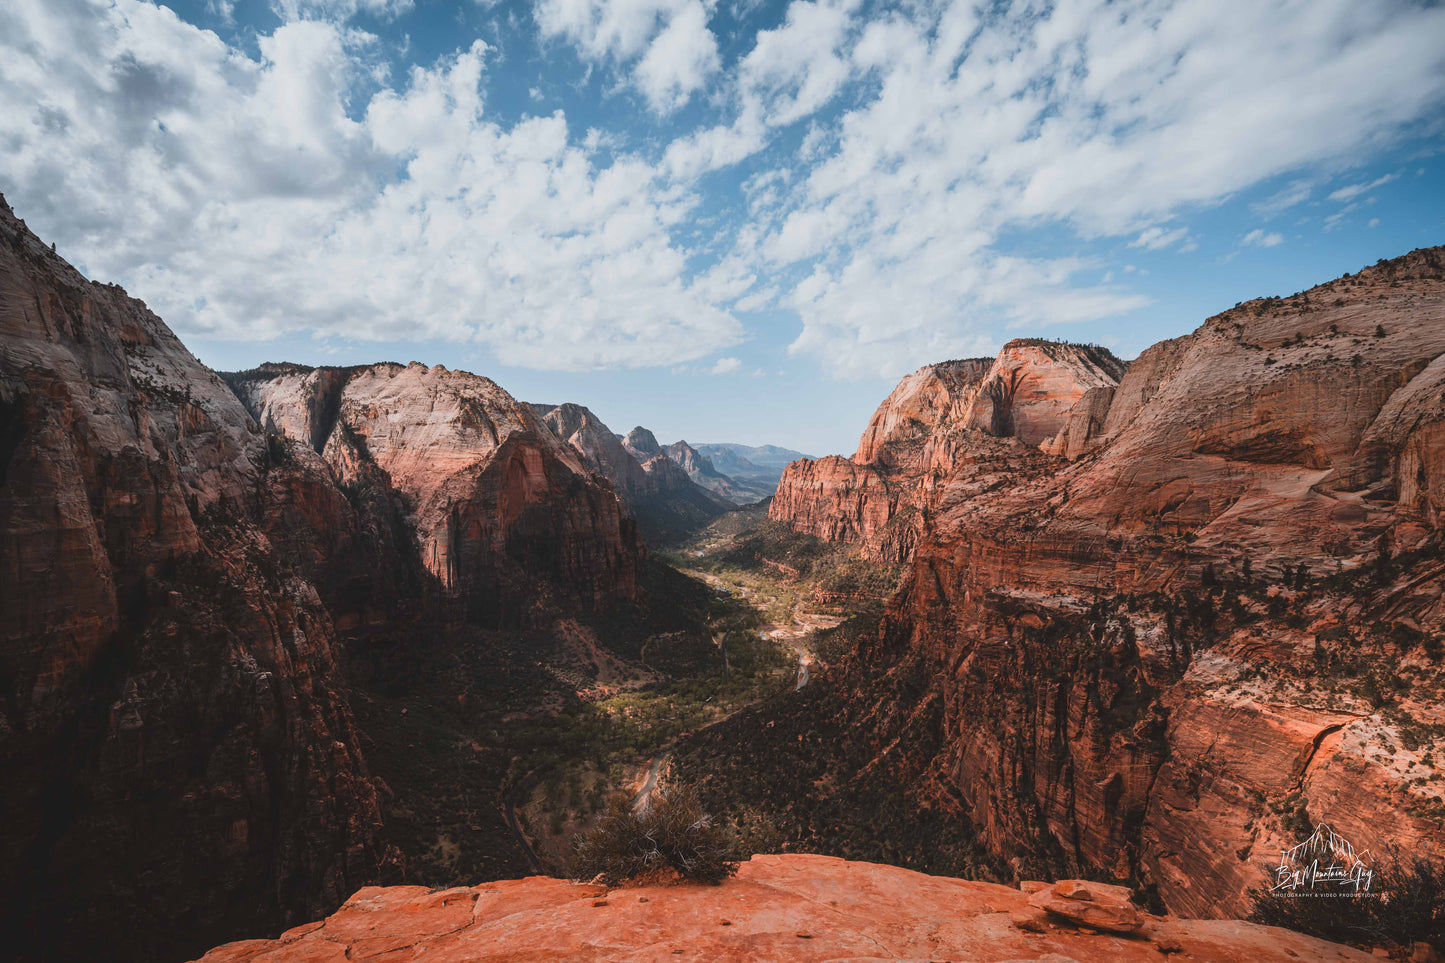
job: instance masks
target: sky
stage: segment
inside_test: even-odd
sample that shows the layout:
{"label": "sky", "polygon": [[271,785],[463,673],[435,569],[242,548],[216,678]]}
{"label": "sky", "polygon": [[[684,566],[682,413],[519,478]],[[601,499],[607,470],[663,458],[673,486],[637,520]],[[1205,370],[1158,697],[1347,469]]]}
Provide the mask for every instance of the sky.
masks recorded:
{"label": "sky", "polygon": [[1102,343],[1126,359],[1246,298],[1294,292],[1445,237],[1445,4],[1399,0],[1151,0],[1024,2],[805,0],[8,0],[0,5],[0,191],[35,231],[95,280],[120,283],[164,318],[206,364],[226,371],[277,359],[320,365],[414,360],[487,374],[523,401],[585,403],[617,432],[643,423],[664,440],[781,445],[814,454],[851,452],[871,412],[902,375],[935,360],[990,355],[1015,336]]}

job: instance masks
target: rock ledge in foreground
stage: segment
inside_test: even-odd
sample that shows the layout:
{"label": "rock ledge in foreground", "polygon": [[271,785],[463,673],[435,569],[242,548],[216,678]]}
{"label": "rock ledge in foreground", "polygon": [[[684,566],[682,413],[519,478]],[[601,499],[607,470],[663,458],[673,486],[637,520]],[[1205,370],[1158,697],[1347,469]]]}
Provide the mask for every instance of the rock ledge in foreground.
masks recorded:
{"label": "rock ledge in foreground", "polygon": [[[612,889],[539,877],[434,891],[421,887],[364,888],[326,921],[296,927],[275,940],[249,940],[218,947],[204,957],[205,963],[284,963],[379,959],[448,963],[452,961],[605,961],[698,960],[720,961],[937,960],[1010,961],[1057,960],[1159,963],[1166,951],[1217,963],[1300,963],[1304,961],[1370,961],[1368,954],[1280,929],[1227,920],[1184,920],[1140,914],[1139,930],[1128,935],[1086,931],[1066,919],[1031,908],[1029,893],[1000,885],[929,876],[900,868],[810,855],[756,856],[742,865],[737,877],[720,886],[655,886]],[[1072,900],[1081,907],[1117,903],[1110,888],[1070,881],[1036,892],[1064,901],[1061,887],[1089,887],[1094,900]],[[1042,920],[1037,931],[1016,927],[1014,918],[1032,913]]]}

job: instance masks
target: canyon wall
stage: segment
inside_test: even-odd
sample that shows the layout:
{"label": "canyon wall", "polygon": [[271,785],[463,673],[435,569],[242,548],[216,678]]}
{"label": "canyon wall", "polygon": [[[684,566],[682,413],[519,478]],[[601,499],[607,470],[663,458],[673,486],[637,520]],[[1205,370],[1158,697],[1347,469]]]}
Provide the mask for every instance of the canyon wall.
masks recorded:
{"label": "canyon wall", "polygon": [[[797,528],[880,551],[879,534],[908,507],[915,512],[912,573],[883,620],[839,670],[852,701],[845,724],[878,754],[855,778],[896,765],[922,811],[947,814],[1016,874],[1109,876],[1155,890],[1173,913],[1207,916],[1243,914],[1280,853],[1324,820],[1363,850],[1445,858],[1445,793],[1431,777],[1445,752],[1441,655],[1445,618],[1440,486],[1445,393],[1445,251],[1430,248],[1286,298],[1255,300],[1210,319],[1193,334],[1150,348],[1112,383],[1065,377],[1070,404],[1039,405],[1038,448],[998,432],[967,378],[961,391],[927,368],[909,378],[875,416],[856,457],[793,465],[773,512]],[[926,735],[890,739],[894,719],[925,719]],[[899,702],[901,678],[927,680]],[[901,436],[907,445],[889,461],[889,440]],[[935,748],[910,759],[910,741]]]}
{"label": "canyon wall", "polygon": [[[964,474],[992,476],[998,459],[1030,461],[1036,449],[1060,455],[1090,423],[1085,414],[1115,389],[1126,366],[1104,348],[1020,339],[1007,343],[995,359],[973,359],[928,365],[903,379],[872,416],[851,459],[837,456],[793,462],[785,471],[770,509],[770,517],[798,531],[832,541],[859,542],[868,556],[894,563],[912,557],[923,512],[931,509],[940,483]],[[987,450],[986,466],[975,463],[975,449]],[[1011,439],[1013,445],[997,446],[984,439]]]}
{"label": "canyon wall", "polygon": [[635,600],[639,544],[633,520],[624,514],[612,489],[585,465],[577,449],[563,441],[535,412],[485,377],[414,363],[314,369],[291,365],[268,366],[226,376],[262,428],[294,442],[302,459],[317,455],[340,487],[399,505],[406,529],[415,537],[415,551],[437,589],[463,606],[469,621],[485,624],[516,624],[542,599],[596,608]]}
{"label": "canyon wall", "polygon": [[9,949],[20,957],[171,959],[245,926],[272,927],[324,911],[375,874],[386,856],[379,842],[379,791],[368,772],[337,676],[335,627],[313,584],[288,563],[265,533],[268,501],[276,491],[298,496],[327,479],[303,469],[279,475],[265,438],[224,383],[195,359],[156,316],[117,287],[89,282],[32,235],[0,199],[0,645],[0,899]]}
{"label": "canyon wall", "polygon": [[[508,759],[426,730],[457,757],[423,786],[403,762],[413,735],[385,700],[401,694],[458,726],[484,708],[466,699],[477,673],[504,680],[580,634],[592,643],[637,647],[664,621],[674,640],[692,624],[687,592],[646,555],[631,515],[577,447],[487,378],[416,364],[313,368],[281,364],[221,377],[203,366],[144,305],[116,287],[87,281],[0,204],[0,909],[8,948],[19,958],[168,960],[219,942],[241,930],[273,930],[330,911],[360,884],[402,876],[418,853],[396,850],[419,793],[450,790],[451,771],[468,765],[468,791],[500,792]],[[456,816],[480,827],[468,841],[470,859],[498,858],[511,845],[499,811]],[[418,687],[417,666],[449,665],[457,684]],[[395,782],[384,786],[363,756],[363,745]],[[578,620],[608,625],[600,643]]]}

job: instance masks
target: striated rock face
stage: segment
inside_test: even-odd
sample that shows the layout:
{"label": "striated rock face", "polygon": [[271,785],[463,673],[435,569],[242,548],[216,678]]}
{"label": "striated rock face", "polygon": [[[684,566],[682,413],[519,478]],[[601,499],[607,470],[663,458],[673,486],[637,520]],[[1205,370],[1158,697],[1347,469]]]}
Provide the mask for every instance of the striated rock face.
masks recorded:
{"label": "striated rock face", "polygon": [[[793,466],[774,511],[819,535],[873,544],[881,519],[918,506],[912,573],[883,621],[842,670],[852,701],[844,728],[879,754],[864,771],[893,771],[926,811],[949,813],[1014,874],[1107,876],[1154,888],[1172,912],[1204,916],[1239,915],[1302,828],[1324,820],[1363,850],[1445,858],[1445,792],[1428,778],[1445,749],[1439,662],[1445,619],[1440,473],[1445,391],[1445,251],[1430,248],[1293,296],[1246,303],[1142,354],[1117,383],[1084,387],[1040,451],[941,420],[924,441],[911,437],[904,451],[927,461],[923,498],[905,503],[879,455],[912,419],[880,417],[865,449],[872,463],[833,459]],[[889,740],[900,718],[918,720],[912,742],[937,747],[925,758],[908,758],[909,745]],[[942,384],[930,396],[953,397]]]}
{"label": "striated rock face", "polygon": [[[1039,922],[1037,930],[1020,928],[1012,918],[1030,907],[1028,895],[1016,889],[819,856],[756,856],[742,865],[737,877],[718,886],[643,886],[614,889],[535,877],[432,892],[423,887],[364,888],[333,916],[289,931],[276,940],[250,940],[218,947],[202,958],[208,963],[242,963],[266,960],[346,960],[402,954],[416,961],[631,960],[702,959],[720,961],[796,961],[922,959],[1155,963],[1167,952],[1210,963],[1284,963],[1295,960],[1371,961],[1369,954],[1281,929],[1244,923],[1135,916],[1136,934],[1123,938],[1083,928],[1061,915]],[[1106,904],[1073,900],[1099,914]]]}
{"label": "striated rock face", "polygon": [[315,589],[265,533],[273,498],[305,499],[307,487],[327,480],[302,466],[280,472],[265,439],[223,382],[196,360],[157,317],[117,287],[90,283],[25,228],[0,199],[0,700],[0,896],[8,949],[19,957],[173,959],[247,924],[276,926],[321,912],[375,873],[380,862],[378,790],[368,775],[335,667],[335,628]]}
{"label": "striated rock face", "polygon": [[317,452],[340,484],[399,496],[423,566],[445,593],[463,600],[473,620],[516,622],[540,579],[556,597],[596,608],[635,598],[638,545],[633,523],[623,515],[615,495],[584,464],[577,449],[561,440],[534,412],[484,376],[412,363],[341,369],[269,366],[228,376],[233,388],[261,425]]}
{"label": "striated rock face", "polygon": [[[665,541],[699,530],[732,506],[696,484],[661,452],[646,457],[649,467],[645,467],[632,450],[588,409],[573,404],[558,406],[533,405],[556,435],[577,452],[586,466],[609,482],[626,508],[636,517],[645,535],[651,539]],[[643,447],[650,445],[642,435],[637,436]],[[657,448],[654,438],[650,446]]]}
{"label": "striated rock face", "polygon": [[866,554],[890,562],[910,559],[920,531],[921,511],[931,508],[940,482],[961,476],[982,451],[990,463],[1003,452],[991,439],[1015,439],[1030,451],[1039,448],[1049,454],[1081,453],[1095,436],[1125,365],[1103,348],[1022,339],[1009,342],[995,359],[973,359],[929,365],[903,379],[872,416],[852,459],[833,457],[792,463],[785,471],[770,509],[770,517],[800,531],[830,540],[863,543]]}

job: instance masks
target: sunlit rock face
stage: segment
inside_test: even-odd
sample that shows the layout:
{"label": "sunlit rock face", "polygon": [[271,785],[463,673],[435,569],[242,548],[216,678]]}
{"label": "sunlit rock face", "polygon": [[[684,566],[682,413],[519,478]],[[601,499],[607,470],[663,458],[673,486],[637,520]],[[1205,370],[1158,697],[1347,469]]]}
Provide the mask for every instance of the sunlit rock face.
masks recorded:
{"label": "sunlit rock face", "polygon": [[[537,877],[435,891],[419,886],[363,889],[331,917],[295,928],[275,940],[247,940],[218,947],[204,956],[204,963],[243,963],[276,960],[338,960],[395,955],[430,963],[535,960],[666,960],[677,956],[715,961],[807,963],[835,960],[925,959],[1072,960],[1082,963],[1153,963],[1169,952],[1212,963],[1285,963],[1296,960],[1372,961],[1370,954],[1280,929],[1244,923],[1147,916],[1132,908],[1116,888],[1074,881],[1052,888],[1072,895],[1044,902],[1050,891],[1027,892],[1007,886],[931,876],[895,867],[809,855],[753,856],[723,885],[638,885],[615,889]],[[1132,935],[1124,940],[1101,930],[1126,915]]]}
{"label": "sunlit rock face", "polygon": [[[927,366],[903,379],[872,416],[853,457],[795,461],[785,472],[770,509],[770,517],[800,531],[833,541],[862,542],[866,554],[890,562],[910,559],[919,533],[920,513],[930,508],[940,482],[968,472],[985,481],[999,466],[1028,461],[1036,448],[1053,453],[1070,446],[1069,437],[1087,432],[1085,398],[1097,409],[1097,399],[1114,390],[1126,367],[1103,348],[1022,339],[1008,343],[995,359],[952,361]],[[996,446],[995,439],[1014,439],[1014,445]]]}
{"label": "sunlit rock face", "polygon": [[277,432],[318,454],[341,486],[383,490],[399,497],[422,564],[443,592],[465,599],[477,617],[503,619],[520,603],[518,581],[541,578],[555,594],[594,608],[636,598],[637,531],[608,484],[585,465],[581,451],[559,438],[530,405],[519,403],[487,377],[413,363],[341,369],[270,366],[229,376],[233,385],[264,430]]}
{"label": "sunlit rock face", "polygon": [[378,788],[367,773],[336,669],[335,628],[312,583],[288,563],[265,533],[269,505],[331,484],[325,475],[299,465],[280,473],[261,432],[225,384],[195,359],[157,317],[117,287],[88,282],[24,227],[0,200],[0,680],[0,905],[18,954],[40,949],[71,958],[174,958],[246,922],[267,927],[316,914],[374,875],[380,862]]}
{"label": "sunlit rock face", "polygon": [[608,481],[628,512],[634,515],[648,540],[665,541],[698,530],[733,506],[694,482],[687,469],[658,447],[654,441],[641,443],[653,453],[631,449],[587,408],[574,404],[533,406],[548,427],[578,454],[587,468]]}
{"label": "sunlit rock face", "polygon": [[824,537],[861,543],[865,552],[911,556],[913,569],[878,633],[855,653],[849,677],[863,717],[884,718],[884,682],[899,665],[923,665],[926,705],[941,704],[937,754],[916,763],[919,803],[956,813],[997,857],[1037,874],[1104,873],[1155,887],[1172,912],[1210,917],[1248,912],[1247,890],[1269,878],[1269,866],[1311,820],[1326,820],[1359,848],[1445,856],[1440,783],[1428,779],[1445,750],[1435,727],[1445,722],[1431,641],[1444,638],[1441,468],[1445,412],[1445,251],[1430,248],[1286,298],[1249,302],[1209,320],[1191,335],[1152,347],[1123,370],[1036,380],[1067,387],[1072,404],[1035,404],[1037,448],[979,415],[983,365],[927,368],[905,381],[874,418],[855,458],[796,463],[774,504],[774,517]]}

